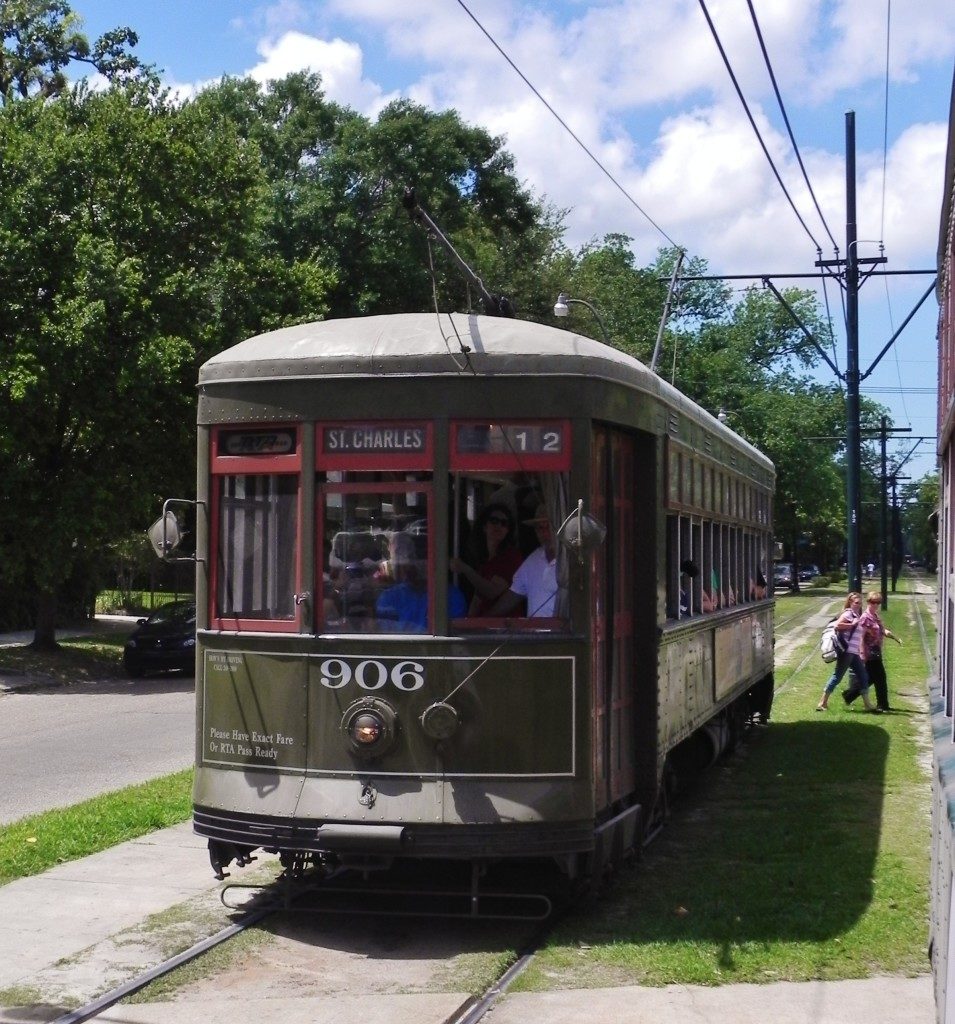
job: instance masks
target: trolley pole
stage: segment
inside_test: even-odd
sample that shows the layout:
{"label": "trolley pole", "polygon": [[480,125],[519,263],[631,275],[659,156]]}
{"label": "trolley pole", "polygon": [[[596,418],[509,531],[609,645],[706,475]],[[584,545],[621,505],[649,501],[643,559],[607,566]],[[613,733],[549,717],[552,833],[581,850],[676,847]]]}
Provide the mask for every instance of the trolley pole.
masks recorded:
{"label": "trolley pole", "polygon": [[846,484],[847,506],[847,562],[848,590],[861,592],[861,568],[859,546],[861,473],[860,464],[859,336],[858,307],[859,274],[858,265],[856,211],[855,124],[854,111],[847,111],[846,116],[846,190],[847,212],[846,235],[846,295],[847,341],[846,395],[847,415],[847,479]]}

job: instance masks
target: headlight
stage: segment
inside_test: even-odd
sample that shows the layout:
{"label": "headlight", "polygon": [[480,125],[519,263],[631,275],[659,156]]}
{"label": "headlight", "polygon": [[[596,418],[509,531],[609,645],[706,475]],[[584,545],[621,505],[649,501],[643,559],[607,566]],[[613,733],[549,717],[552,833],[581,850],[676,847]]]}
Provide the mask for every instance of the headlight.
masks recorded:
{"label": "headlight", "polygon": [[355,744],[363,746],[369,746],[378,742],[385,730],[385,724],[375,712],[366,712],[356,716],[351,720],[349,728],[350,736]]}
{"label": "headlight", "polygon": [[364,698],[351,705],[345,712],[340,723],[341,732],[348,748],[352,753],[364,758],[376,758],[381,756],[393,747],[397,731],[397,715],[393,708],[385,701],[378,698]]}
{"label": "headlight", "polygon": [[196,642],[195,637],[190,637],[185,640],[183,646],[186,648],[191,648],[195,647]]}

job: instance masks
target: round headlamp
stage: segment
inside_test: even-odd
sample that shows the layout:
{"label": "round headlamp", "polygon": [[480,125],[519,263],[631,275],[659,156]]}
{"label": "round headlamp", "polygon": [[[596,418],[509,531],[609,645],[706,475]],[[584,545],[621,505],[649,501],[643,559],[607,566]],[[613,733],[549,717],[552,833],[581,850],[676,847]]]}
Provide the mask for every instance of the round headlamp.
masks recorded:
{"label": "round headlamp", "polygon": [[394,745],[397,729],[397,717],[393,708],[386,702],[377,698],[366,698],[351,705],[345,712],[341,720],[340,730],[347,747],[352,753],[365,758],[380,757]]}
{"label": "round headlamp", "polygon": [[360,746],[370,746],[379,742],[385,729],[385,725],[379,715],[374,712],[366,712],[355,716],[349,724],[349,734],[353,743]]}

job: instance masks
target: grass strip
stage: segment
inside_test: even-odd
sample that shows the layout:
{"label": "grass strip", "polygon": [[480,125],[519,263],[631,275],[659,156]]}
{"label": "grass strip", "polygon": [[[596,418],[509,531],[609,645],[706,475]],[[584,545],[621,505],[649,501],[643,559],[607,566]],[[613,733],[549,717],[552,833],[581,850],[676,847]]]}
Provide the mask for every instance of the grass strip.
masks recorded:
{"label": "grass strip", "polygon": [[193,772],[191,768],[174,774],[94,798],[70,807],[34,815],[0,827],[0,884],[43,872],[53,866],[87,856],[115,845],[187,820],[191,813],[191,795]]}
{"label": "grass strip", "polygon": [[[924,768],[926,719],[925,680],[929,675],[915,623],[912,600],[899,598],[885,615],[889,628],[903,637],[904,648],[889,643],[887,657],[890,697],[895,713],[877,716],[846,708],[838,695],[826,715],[814,711],[829,669],[813,651],[819,640],[814,629],[788,654],[788,666],[800,666],[778,695],[770,726],[756,730],[736,753],[718,763],[679,806],[665,830],[634,870],[624,872],[592,912],[567,918],[513,988],[524,991],[625,985],[705,984],[859,978],[880,974],[916,975],[926,972],[930,820],[929,782]],[[796,629],[832,596],[796,596],[777,603],[777,620]],[[808,601],[801,617],[788,602]]]}

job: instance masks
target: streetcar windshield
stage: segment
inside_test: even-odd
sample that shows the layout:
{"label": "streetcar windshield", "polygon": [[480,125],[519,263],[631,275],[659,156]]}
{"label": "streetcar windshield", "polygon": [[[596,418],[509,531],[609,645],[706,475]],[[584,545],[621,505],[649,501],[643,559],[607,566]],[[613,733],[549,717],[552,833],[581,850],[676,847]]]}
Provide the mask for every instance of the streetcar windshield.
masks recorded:
{"label": "streetcar windshield", "polygon": [[[322,623],[325,631],[423,633],[433,632],[434,612],[431,606],[430,474],[385,472],[367,473],[330,472],[323,488],[324,552],[323,562]],[[454,612],[463,609],[463,594],[448,594]]]}

